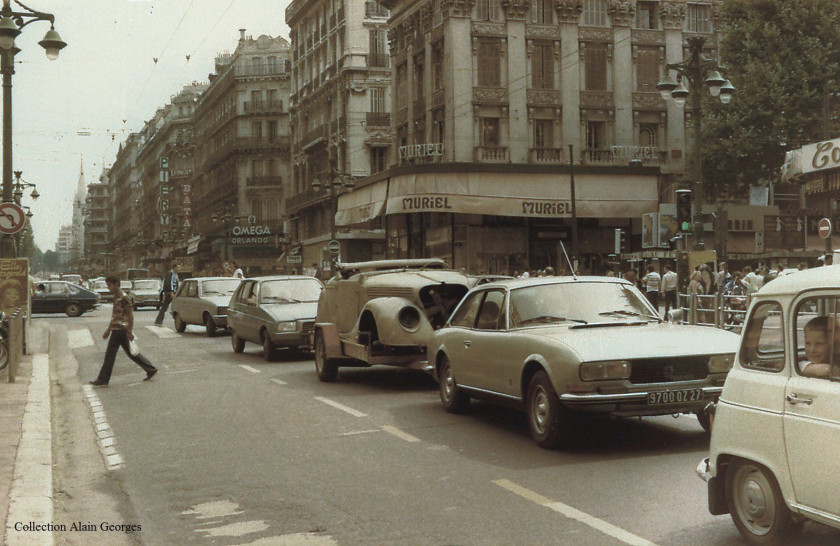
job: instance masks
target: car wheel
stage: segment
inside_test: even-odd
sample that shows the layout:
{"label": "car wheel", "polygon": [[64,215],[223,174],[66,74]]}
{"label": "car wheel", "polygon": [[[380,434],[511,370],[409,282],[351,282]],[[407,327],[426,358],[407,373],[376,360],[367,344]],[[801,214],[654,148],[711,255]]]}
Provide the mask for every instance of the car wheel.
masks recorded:
{"label": "car wheel", "polygon": [[239,353],[243,353],[245,346],[245,340],[239,337],[235,332],[236,331],[231,330],[231,341],[232,347],[234,352]]}
{"label": "car wheel", "polygon": [[73,317],[77,317],[82,314],[82,310],[81,306],[77,303],[72,302],[65,305],[64,311],[68,316]]}
{"label": "car wheel", "polygon": [[462,413],[466,411],[470,403],[470,396],[460,389],[455,381],[451,366],[447,357],[444,356],[439,367],[438,378],[439,376],[440,397],[446,411],[453,413]]}
{"label": "car wheel", "polygon": [[704,411],[699,411],[695,413],[695,414],[700,425],[706,433],[711,433],[711,418],[709,414]]}
{"label": "car wheel", "polygon": [[278,356],[278,350],[273,344],[267,331],[268,330],[263,329],[261,333],[262,342],[264,355],[265,360],[270,361],[275,360]]}
{"label": "car wheel", "polygon": [[212,318],[209,313],[205,313],[204,318],[204,323],[206,331],[206,337],[214,337],[216,333],[216,326]]}
{"label": "car wheel", "polygon": [[548,375],[544,370],[540,370],[531,379],[527,393],[527,414],[529,429],[532,437],[540,447],[549,449],[557,447],[568,442],[571,426],[571,411],[561,404]]}
{"label": "car wheel", "polygon": [[186,326],[187,326],[185,322],[181,319],[179,315],[177,313],[173,315],[174,320],[176,332],[181,333],[185,332]]}
{"label": "car wheel", "polygon": [[750,461],[738,460],[728,468],[726,478],[726,493],[729,510],[734,523],[741,535],[753,544],[780,544],[796,527],[774,476],[764,467]]}
{"label": "car wheel", "polygon": [[323,382],[332,382],[336,380],[339,366],[335,359],[327,358],[325,342],[321,330],[316,330],[314,344],[314,357],[317,375],[319,380]]}

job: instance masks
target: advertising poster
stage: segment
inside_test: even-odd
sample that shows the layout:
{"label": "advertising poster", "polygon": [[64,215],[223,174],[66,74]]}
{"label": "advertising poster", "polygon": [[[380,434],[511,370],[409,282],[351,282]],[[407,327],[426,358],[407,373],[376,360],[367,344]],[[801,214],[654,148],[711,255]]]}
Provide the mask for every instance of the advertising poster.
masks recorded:
{"label": "advertising poster", "polygon": [[675,215],[665,214],[659,214],[659,235],[658,246],[661,248],[670,248],[670,240],[677,235],[677,224]]}
{"label": "advertising poster", "polygon": [[642,248],[655,248],[657,245],[657,240],[658,213],[646,213],[642,215]]}
{"label": "advertising poster", "polygon": [[0,259],[0,310],[8,314],[12,314],[19,308],[27,308],[28,304],[29,288],[28,259],[24,258],[17,258],[15,259]]}

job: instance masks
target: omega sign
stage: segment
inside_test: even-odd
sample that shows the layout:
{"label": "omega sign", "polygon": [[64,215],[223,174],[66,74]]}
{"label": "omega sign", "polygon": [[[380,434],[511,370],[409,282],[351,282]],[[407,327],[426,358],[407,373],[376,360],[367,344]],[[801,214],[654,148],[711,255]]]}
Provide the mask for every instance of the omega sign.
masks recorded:
{"label": "omega sign", "polygon": [[275,241],[271,237],[272,234],[268,226],[254,225],[256,218],[250,215],[248,219],[251,224],[247,226],[233,226],[231,243],[236,244],[265,244],[272,243]]}

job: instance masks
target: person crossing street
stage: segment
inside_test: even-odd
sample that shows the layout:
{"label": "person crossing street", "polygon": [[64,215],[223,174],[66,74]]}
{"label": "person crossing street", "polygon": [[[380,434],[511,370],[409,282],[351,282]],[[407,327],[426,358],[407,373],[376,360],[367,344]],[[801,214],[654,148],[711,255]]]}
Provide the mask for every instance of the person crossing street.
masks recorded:
{"label": "person crossing street", "polygon": [[179,265],[174,263],[173,263],[171,268],[164,277],[161,290],[162,299],[158,314],[155,321],[155,325],[162,325],[166,312],[178,288],[179,282],[178,275]]}

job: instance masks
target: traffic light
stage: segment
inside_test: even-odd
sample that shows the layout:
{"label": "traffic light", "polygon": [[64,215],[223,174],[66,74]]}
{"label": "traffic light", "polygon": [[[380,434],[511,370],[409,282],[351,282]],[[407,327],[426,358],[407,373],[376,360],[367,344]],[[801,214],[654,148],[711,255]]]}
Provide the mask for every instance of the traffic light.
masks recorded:
{"label": "traffic light", "polygon": [[614,231],[614,253],[617,255],[626,250],[626,234],[625,230],[617,228]]}
{"label": "traffic light", "polygon": [[678,232],[692,232],[692,217],[691,213],[692,203],[692,195],[691,190],[676,190],[676,213]]}

